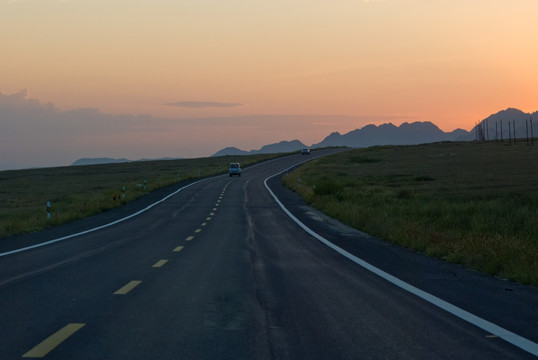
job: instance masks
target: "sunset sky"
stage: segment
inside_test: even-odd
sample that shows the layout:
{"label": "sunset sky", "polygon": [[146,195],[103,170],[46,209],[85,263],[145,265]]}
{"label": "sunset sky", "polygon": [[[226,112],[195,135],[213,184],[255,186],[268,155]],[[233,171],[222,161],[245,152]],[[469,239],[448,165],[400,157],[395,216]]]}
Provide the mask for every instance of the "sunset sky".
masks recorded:
{"label": "sunset sky", "polygon": [[538,0],[154,0],[0,0],[0,168],[68,165],[80,157],[126,157],[130,159],[162,157],[194,157],[211,155],[227,145],[249,150],[283,140],[297,139],[310,146],[334,131],[344,133],[371,124],[432,121],[443,130],[471,129],[475,123],[502,109],[514,107],[529,113],[538,110]]}

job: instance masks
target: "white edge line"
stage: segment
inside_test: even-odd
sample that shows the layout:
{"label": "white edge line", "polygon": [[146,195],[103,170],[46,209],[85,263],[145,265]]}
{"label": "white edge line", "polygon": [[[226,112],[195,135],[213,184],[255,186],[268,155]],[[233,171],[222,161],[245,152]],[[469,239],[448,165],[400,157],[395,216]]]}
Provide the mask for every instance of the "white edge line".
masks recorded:
{"label": "white edge line", "polygon": [[[206,178],[194,182],[182,187],[168,195],[156,202],[151,204],[145,208],[138,211],[130,215],[125,217],[103,225],[80,232],[72,234],[37,244],[25,247],[2,253],[0,253],[0,257],[1,257],[21,252],[40,247],[48,245],[65,240],[82,235],[86,234],[106,228],[115,225],[124,221],[130,219],[143,213],[155,206],[165,201],[171,197],[175,195],[181,191],[200,182],[210,179],[210,178]],[[219,175],[211,178],[220,177],[224,175]]]}
{"label": "white edge line", "polygon": [[472,324],[520,348],[538,357],[538,344],[477,316],[439,298],[409,284],[398,278],[383,271],[330,242],[309,228],[298,219],[285,207],[271,190],[267,184],[268,180],[287,171],[296,165],[265,179],[264,184],[267,189],[272,196],[285,213],[295,222],[308,233],[324,244],[360,266],[408,292],[413,294],[459,318]]}
{"label": "white edge line", "polygon": [[[185,189],[200,182],[219,177],[223,177],[228,175],[227,172],[226,174],[218,175],[202,179],[199,180],[185,186],[166,196],[160,200],[150,205],[145,208],[134,213],[128,216],[103,225],[80,232],[73,234],[54,239],[41,243],[17,249],[2,253],[0,253],[0,257],[6,256],[17,253],[48,245],[65,240],[82,235],[86,234],[112,226],[134,217],[140,214],[165,201],[176,194]],[[282,158],[275,158],[267,161],[254,164],[250,166],[244,167],[247,169],[271,162],[276,161]]]}

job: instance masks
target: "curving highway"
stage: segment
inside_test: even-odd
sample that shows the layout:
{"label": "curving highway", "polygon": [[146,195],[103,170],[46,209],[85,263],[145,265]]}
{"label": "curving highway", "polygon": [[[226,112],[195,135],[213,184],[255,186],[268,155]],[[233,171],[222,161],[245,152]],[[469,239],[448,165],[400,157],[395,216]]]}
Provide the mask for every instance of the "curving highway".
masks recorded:
{"label": "curving highway", "polygon": [[0,248],[0,359],[40,358],[51,359],[535,359],[538,353],[538,290],[499,279],[489,277],[388,244],[339,223],[310,208],[280,184],[280,174],[301,162],[339,150],[322,150],[307,156],[292,155],[244,169],[241,177],[220,176],[166,188],[107,213],[38,233],[2,240]]}

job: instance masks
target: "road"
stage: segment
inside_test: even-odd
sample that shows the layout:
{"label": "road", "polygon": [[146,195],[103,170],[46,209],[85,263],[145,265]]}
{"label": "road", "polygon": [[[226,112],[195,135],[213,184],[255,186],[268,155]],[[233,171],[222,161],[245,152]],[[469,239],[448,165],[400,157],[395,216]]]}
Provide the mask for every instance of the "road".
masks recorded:
{"label": "road", "polygon": [[[334,150],[328,150],[307,156],[293,155],[244,169],[241,177],[222,176],[163,189],[111,212],[39,233],[3,240],[0,245],[0,359],[40,358],[53,359],[498,359],[533,359],[538,339],[538,290],[487,276],[385,243],[331,220],[307,206],[290,191],[281,186],[278,174],[291,166]],[[281,208],[279,201],[303,224],[342,249],[408,284],[465,312],[459,316],[372,272],[356,261],[329,247],[305,230]],[[141,209],[146,210],[117,224],[19,252],[13,250],[60,238],[118,220]],[[499,326],[499,331],[477,326],[475,317]],[[170,197],[155,206],[147,207],[171,192]]]}

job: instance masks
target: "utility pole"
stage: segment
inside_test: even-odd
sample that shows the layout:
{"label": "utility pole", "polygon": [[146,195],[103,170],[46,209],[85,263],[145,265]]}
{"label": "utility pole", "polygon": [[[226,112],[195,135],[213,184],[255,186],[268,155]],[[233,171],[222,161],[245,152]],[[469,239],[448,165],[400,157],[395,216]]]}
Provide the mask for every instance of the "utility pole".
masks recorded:
{"label": "utility pole", "polygon": [[514,137],[513,135],[514,140],[514,144],[516,144],[516,134],[515,123],[515,119],[513,119],[513,127]]}
{"label": "utility pole", "polygon": [[534,141],[533,143],[534,137],[533,128],[532,117],[530,117],[530,121],[531,133],[531,145],[534,145]]}

